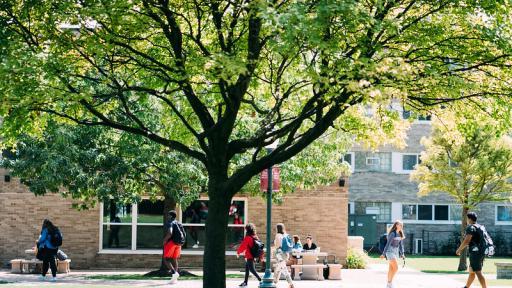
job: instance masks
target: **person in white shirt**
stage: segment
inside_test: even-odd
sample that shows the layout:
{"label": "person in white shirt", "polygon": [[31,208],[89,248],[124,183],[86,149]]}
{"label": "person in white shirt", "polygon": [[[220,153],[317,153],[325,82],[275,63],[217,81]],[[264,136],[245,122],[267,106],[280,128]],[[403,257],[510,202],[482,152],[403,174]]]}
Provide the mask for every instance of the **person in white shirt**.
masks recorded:
{"label": "person in white shirt", "polygon": [[[295,288],[290,274],[287,268],[287,262],[290,253],[293,246],[293,242],[290,237],[286,232],[285,227],[283,223],[278,223],[276,226],[276,234],[274,242],[275,255],[277,262],[277,266],[274,273],[274,283],[278,283],[281,274],[284,274],[289,285],[289,288]],[[289,247],[283,247],[283,239],[289,241]]]}

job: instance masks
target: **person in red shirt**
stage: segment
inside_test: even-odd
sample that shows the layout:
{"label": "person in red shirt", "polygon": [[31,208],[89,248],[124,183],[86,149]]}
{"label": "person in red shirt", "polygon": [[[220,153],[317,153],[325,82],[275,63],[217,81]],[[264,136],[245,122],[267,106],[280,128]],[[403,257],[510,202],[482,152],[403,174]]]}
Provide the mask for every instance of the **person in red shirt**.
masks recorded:
{"label": "person in red shirt", "polygon": [[248,282],[249,270],[260,282],[261,278],[258,274],[255,269],[254,258],[251,253],[251,249],[254,244],[254,239],[258,239],[256,233],[255,224],[250,223],[245,226],[246,235],[244,238],[237,251],[237,257],[243,253],[246,261],[245,264],[245,276],[244,281],[238,287],[246,287]]}

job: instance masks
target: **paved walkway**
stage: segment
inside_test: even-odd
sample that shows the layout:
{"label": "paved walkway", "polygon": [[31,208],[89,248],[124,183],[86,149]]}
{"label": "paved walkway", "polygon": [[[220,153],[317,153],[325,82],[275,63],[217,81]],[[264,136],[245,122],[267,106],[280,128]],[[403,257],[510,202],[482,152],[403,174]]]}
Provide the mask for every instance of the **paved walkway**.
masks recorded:
{"label": "paved walkway", "polygon": [[[0,280],[10,282],[7,284],[0,285],[0,288],[15,287],[48,287],[52,286],[63,287],[166,287],[193,288],[198,288],[202,287],[202,282],[195,280],[181,281],[176,285],[170,286],[167,280],[92,280],[86,279],[87,276],[113,274],[115,275],[122,274],[142,274],[146,271],[75,271],[66,275],[58,274],[58,282],[42,282],[37,279],[38,275],[32,274],[25,275],[13,274],[5,270],[0,270]],[[380,264],[372,265],[367,270],[343,270],[342,274],[343,280],[335,281],[334,280],[318,281],[295,281],[295,287],[301,288],[384,288],[386,279],[386,265]],[[399,271],[396,280],[395,288],[459,288],[464,286],[463,282],[444,275],[430,274],[423,273],[409,268],[406,268]],[[227,280],[227,288],[236,288],[242,279]],[[281,280],[276,287],[281,288],[287,288],[286,281]],[[257,287],[257,281],[251,280],[248,287]],[[238,273],[229,270],[228,274]],[[502,288],[495,286],[488,286],[494,288]]]}

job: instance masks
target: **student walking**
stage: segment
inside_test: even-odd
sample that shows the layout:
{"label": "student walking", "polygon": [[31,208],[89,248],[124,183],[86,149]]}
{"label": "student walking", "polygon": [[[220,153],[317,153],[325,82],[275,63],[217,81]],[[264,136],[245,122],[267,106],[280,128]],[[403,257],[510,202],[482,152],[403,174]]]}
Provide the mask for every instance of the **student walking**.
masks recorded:
{"label": "student walking", "polygon": [[400,258],[405,259],[404,251],[403,242],[405,235],[403,228],[403,223],[397,219],[394,223],[389,232],[387,236],[387,242],[380,257],[382,259],[387,259],[389,264],[388,268],[387,283],[387,288],[394,288],[393,280],[398,270],[398,259]]}
{"label": "student walking", "polygon": [[55,257],[56,257],[59,245],[62,245],[62,235],[57,226],[56,228],[50,220],[44,219],[41,231],[40,236],[37,242],[38,252],[37,258],[43,261],[42,273],[39,277],[40,280],[46,280],[46,274],[50,268],[52,273],[52,277],[49,281],[56,282],[56,274],[57,270]]}
{"label": "student walking", "polygon": [[179,275],[178,270],[178,260],[181,254],[181,246],[185,243],[186,235],[185,231],[181,223],[176,220],[177,214],[175,210],[171,210],[168,214],[168,221],[165,226],[165,235],[163,241],[164,248],[163,255],[164,263],[171,273],[172,277],[170,284],[177,284]]}
{"label": "student walking", "polygon": [[483,263],[485,256],[485,254],[480,244],[482,240],[483,233],[481,231],[481,226],[477,222],[477,214],[474,212],[469,212],[467,215],[467,219],[468,225],[465,231],[465,237],[463,241],[457,250],[456,255],[460,256],[465,247],[469,245],[469,261],[470,259],[469,274],[465,288],[469,288],[473,282],[476,275],[482,288],[487,288],[486,281],[482,273]]}
{"label": "student walking", "polygon": [[289,288],[294,288],[294,286],[290,273],[289,273],[286,265],[293,247],[293,242],[290,236],[286,232],[285,227],[283,223],[278,223],[276,226],[276,234],[274,242],[275,251],[275,255],[277,262],[277,266],[274,272],[274,281],[276,284],[279,280],[281,274],[285,275],[287,281],[289,285]]}
{"label": "student walking", "polygon": [[245,273],[244,282],[240,283],[239,287],[246,287],[248,284],[249,271],[261,282],[261,278],[256,271],[254,262],[257,255],[253,255],[252,251],[255,245],[254,241],[259,239],[256,233],[255,225],[249,222],[245,227],[246,234],[239,247],[237,251],[237,259],[240,254],[244,253],[245,263]]}

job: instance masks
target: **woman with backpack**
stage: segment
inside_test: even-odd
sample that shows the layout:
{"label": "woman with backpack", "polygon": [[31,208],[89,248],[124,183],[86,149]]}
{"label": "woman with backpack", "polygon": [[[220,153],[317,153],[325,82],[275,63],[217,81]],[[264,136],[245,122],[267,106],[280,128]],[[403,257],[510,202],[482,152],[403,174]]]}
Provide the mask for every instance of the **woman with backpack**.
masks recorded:
{"label": "woman with backpack", "polygon": [[40,280],[46,280],[46,274],[50,267],[53,276],[50,281],[55,282],[57,269],[55,260],[56,254],[57,256],[58,247],[61,243],[62,237],[58,228],[49,220],[45,219],[43,223],[41,231],[40,236],[37,242],[38,252],[37,258],[43,261],[42,273],[39,277]]}
{"label": "woman with backpack", "polygon": [[[261,278],[256,271],[254,261],[259,257],[261,257],[262,251],[255,251],[255,245],[256,245],[255,241],[259,239],[256,233],[255,225],[252,223],[250,223],[245,226],[246,235],[240,245],[237,251],[237,258],[240,254],[244,253],[245,263],[245,276],[244,281],[238,287],[246,287],[248,284],[249,271],[261,282]],[[261,255],[253,255],[253,253],[258,253]]]}
{"label": "woman with backpack", "polygon": [[387,288],[394,288],[393,279],[398,270],[398,259],[401,258],[405,259],[404,251],[403,242],[405,235],[403,228],[403,223],[397,219],[394,223],[389,232],[387,236],[387,242],[382,252],[381,259],[387,259],[389,264],[387,282]]}
{"label": "woman with backpack", "polygon": [[290,236],[290,235],[286,233],[285,226],[283,223],[278,223],[276,226],[276,234],[274,242],[275,255],[277,262],[277,266],[274,273],[274,281],[276,284],[279,280],[281,274],[284,274],[289,285],[289,288],[294,288],[293,282],[290,274],[286,265],[293,247],[293,241]]}

